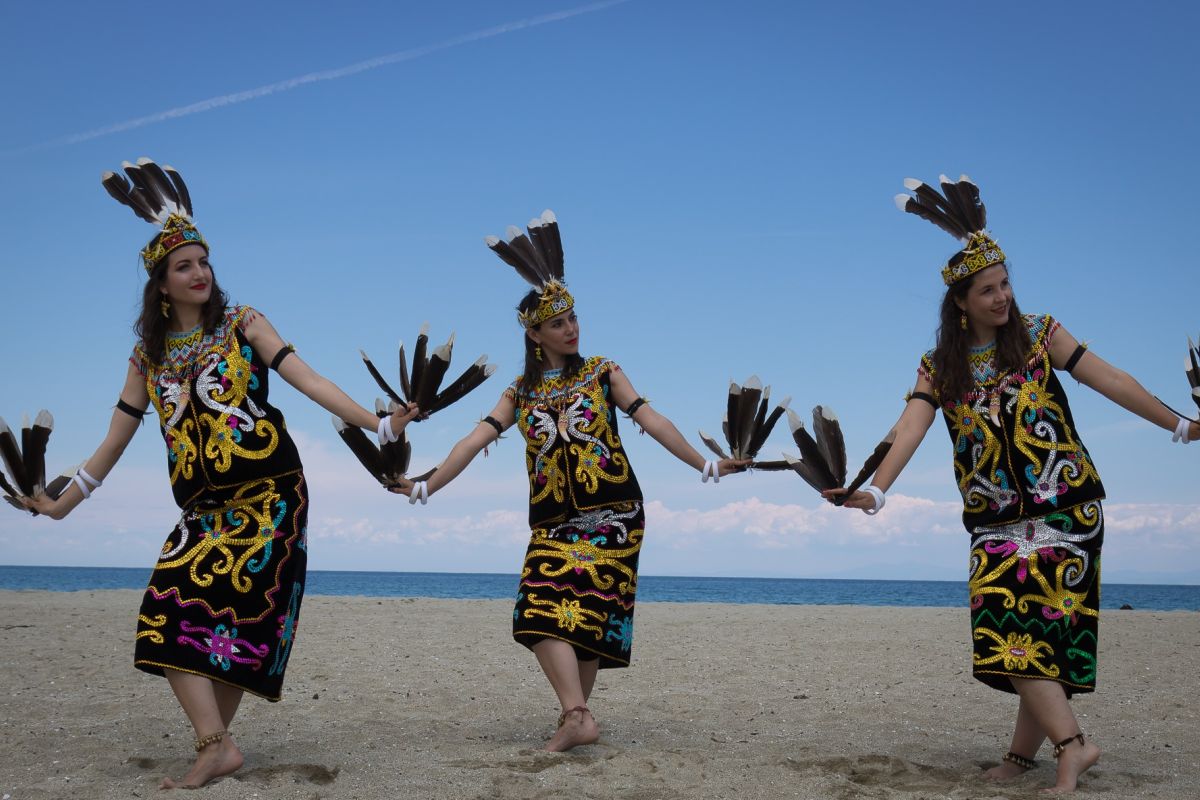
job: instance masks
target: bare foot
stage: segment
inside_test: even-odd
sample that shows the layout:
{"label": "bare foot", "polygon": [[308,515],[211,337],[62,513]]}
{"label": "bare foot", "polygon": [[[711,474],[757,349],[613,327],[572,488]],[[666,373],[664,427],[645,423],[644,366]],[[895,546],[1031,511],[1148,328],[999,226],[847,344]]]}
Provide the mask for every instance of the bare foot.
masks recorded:
{"label": "bare foot", "polygon": [[164,778],[160,785],[160,789],[197,789],[216,778],[231,774],[243,766],[243,756],[230,734],[226,734],[221,740],[204,748],[198,753],[197,758],[189,771],[178,783],[169,777]]}
{"label": "bare foot", "polygon": [[1057,781],[1055,786],[1042,790],[1046,793],[1069,793],[1075,791],[1079,777],[1099,760],[1102,751],[1088,739],[1081,744],[1074,740],[1063,749],[1058,757],[1057,774]]}
{"label": "bare foot", "polygon": [[1028,771],[1027,768],[1018,765],[1007,761],[1003,761],[998,765],[987,770],[983,774],[985,779],[993,781],[1005,781],[1010,780],[1023,774]]}
{"label": "bare foot", "polygon": [[543,749],[550,752],[563,752],[577,746],[595,743],[599,737],[599,727],[591,713],[586,707],[576,707],[564,713],[559,728]]}

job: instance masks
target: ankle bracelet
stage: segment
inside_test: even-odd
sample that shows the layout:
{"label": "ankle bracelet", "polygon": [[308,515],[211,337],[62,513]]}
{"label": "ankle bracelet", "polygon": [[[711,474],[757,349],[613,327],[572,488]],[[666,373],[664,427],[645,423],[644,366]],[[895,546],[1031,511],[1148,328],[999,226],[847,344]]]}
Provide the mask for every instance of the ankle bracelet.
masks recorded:
{"label": "ankle bracelet", "polygon": [[1032,769],[1036,767],[1037,763],[1034,759],[1028,758],[1011,751],[1008,751],[1003,757],[1003,761],[1011,763],[1026,770]]}
{"label": "ankle bracelet", "polygon": [[1084,735],[1080,732],[1059,742],[1054,745],[1054,757],[1057,759],[1071,742],[1076,741],[1082,746],[1085,745],[1086,741]]}
{"label": "ankle bracelet", "polygon": [[196,752],[200,752],[211,744],[218,743],[227,735],[228,731],[222,730],[206,736],[202,737],[196,739],[194,744]]}

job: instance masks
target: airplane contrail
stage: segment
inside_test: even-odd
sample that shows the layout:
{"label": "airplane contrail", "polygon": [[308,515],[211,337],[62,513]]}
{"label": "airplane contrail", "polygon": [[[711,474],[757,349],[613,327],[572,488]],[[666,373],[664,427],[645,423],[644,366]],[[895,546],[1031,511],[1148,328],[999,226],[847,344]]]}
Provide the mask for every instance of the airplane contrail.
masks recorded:
{"label": "airplane contrail", "polygon": [[574,17],[626,3],[631,0],[605,0],[596,3],[516,21],[465,34],[437,43],[389,54],[335,69],[320,71],[246,90],[211,98],[84,132],[68,135],[50,141],[7,152],[14,154],[80,143],[105,136],[252,100],[314,83],[339,79],[393,64],[412,60],[443,50],[512,32]]}

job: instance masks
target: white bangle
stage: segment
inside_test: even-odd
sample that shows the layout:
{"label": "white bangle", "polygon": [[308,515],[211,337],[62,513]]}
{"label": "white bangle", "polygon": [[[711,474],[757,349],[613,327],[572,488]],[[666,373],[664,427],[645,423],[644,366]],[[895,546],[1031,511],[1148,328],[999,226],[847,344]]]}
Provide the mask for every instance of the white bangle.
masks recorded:
{"label": "white bangle", "polygon": [[885,506],[885,492],[874,485],[868,485],[862,490],[873,496],[874,502],[874,506],[870,509],[863,509],[865,514],[872,515],[876,514]]}
{"label": "white bangle", "polygon": [[423,505],[427,504],[429,495],[428,489],[426,481],[419,481],[414,483],[410,491],[409,500],[409,504],[415,504],[419,501]]}
{"label": "white bangle", "polygon": [[92,477],[81,465],[71,480],[79,487],[84,499],[89,499],[93,491],[102,485],[102,481]]}
{"label": "white bangle", "polygon": [[399,438],[393,431],[390,420],[390,416],[385,416],[380,419],[377,431],[377,435],[380,446],[398,441]]}
{"label": "white bangle", "polygon": [[707,483],[711,476],[714,483],[719,483],[720,478],[719,471],[719,461],[706,460],[704,466],[701,471],[701,475],[702,483]]}
{"label": "white bangle", "polygon": [[1190,425],[1190,421],[1183,417],[1179,417],[1175,431],[1172,437],[1172,442],[1179,442],[1185,444],[1190,443],[1189,435]]}

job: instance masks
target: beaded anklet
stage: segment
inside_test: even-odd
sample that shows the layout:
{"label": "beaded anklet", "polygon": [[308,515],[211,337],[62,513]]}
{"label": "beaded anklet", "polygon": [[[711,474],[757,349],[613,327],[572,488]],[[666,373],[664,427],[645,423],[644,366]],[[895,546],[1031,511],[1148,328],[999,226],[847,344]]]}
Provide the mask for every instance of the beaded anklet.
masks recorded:
{"label": "beaded anklet", "polygon": [[195,748],[196,752],[200,752],[211,744],[218,743],[227,735],[228,731],[222,730],[195,740]]}
{"label": "beaded anklet", "polygon": [[1086,741],[1084,735],[1080,732],[1059,742],[1054,745],[1054,756],[1056,759],[1060,757],[1062,753],[1071,742],[1076,741],[1082,746],[1084,746]]}
{"label": "beaded anklet", "polygon": [[1011,763],[1026,770],[1032,769],[1037,766],[1037,762],[1033,759],[1022,756],[1014,752],[1010,751],[1003,756],[1003,761]]}

